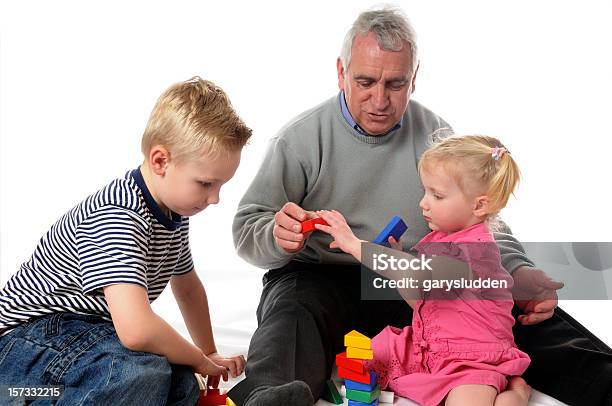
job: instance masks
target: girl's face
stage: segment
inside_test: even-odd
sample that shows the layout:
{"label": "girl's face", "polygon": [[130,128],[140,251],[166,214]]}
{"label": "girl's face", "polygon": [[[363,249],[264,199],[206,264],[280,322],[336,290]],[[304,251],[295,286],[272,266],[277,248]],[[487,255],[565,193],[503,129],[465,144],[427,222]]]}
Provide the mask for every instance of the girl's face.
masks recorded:
{"label": "girl's face", "polygon": [[462,191],[452,175],[441,165],[437,166],[428,170],[423,169],[420,174],[421,180],[425,189],[425,194],[420,202],[420,206],[423,211],[423,215],[431,230],[438,230],[451,233],[467,228],[484,220],[482,216],[477,216],[475,212],[479,206],[479,200],[483,197],[469,196]]}

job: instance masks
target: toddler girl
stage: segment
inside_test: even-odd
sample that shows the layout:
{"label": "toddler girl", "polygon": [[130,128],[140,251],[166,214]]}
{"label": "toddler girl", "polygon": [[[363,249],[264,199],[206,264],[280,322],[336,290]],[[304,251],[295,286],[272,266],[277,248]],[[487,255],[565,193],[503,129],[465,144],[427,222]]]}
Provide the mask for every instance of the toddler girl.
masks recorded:
{"label": "toddler girl", "polygon": [[[432,231],[414,246],[418,254],[449,256],[468,263],[475,278],[496,280],[502,288],[469,288],[439,293],[421,291],[421,299],[409,302],[413,310],[412,326],[401,329],[389,325],[372,340],[374,356],[368,367],[378,372],[380,386],[424,405],[527,405],[531,388],[519,377],[528,368],[529,356],[517,348],[512,335],[514,320],[511,311],[513,304],[511,291],[513,279],[502,266],[499,251],[490,230],[495,227],[497,213],[505,206],[519,179],[519,170],[507,149],[495,138],[483,136],[449,137],[425,152],[419,164],[419,172],[426,193],[420,203],[424,217]],[[330,226],[319,225],[315,227],[334,236],[331,248],[337,247],[361,260],[361,241],[352,232],[343,216],[335,211],[319,211]],[[399,243],[391,237],[389,241],[395,249],[401,249]]]}

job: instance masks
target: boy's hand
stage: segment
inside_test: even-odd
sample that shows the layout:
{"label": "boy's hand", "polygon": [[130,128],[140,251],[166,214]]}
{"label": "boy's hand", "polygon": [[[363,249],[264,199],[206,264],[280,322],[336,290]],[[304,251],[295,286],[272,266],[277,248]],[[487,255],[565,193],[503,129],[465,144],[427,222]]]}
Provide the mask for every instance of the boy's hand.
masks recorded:
{"label": "boy's hand", "polygon": [[203,354],[200,361],[194,368],[194,372],[204,376],[208,377],[207,381],[209,386],[216,388],[219,382],[220,376],[222,376],[224,381],[228,381],[228,373],[226,367],[218,365],[214,362],[208,357]]}
{"label": "boy's hand", "polygon": [[246,362],[244,356],[240,355],[239,356],[227,357],[224,356],[215,352],[208,355],[209,358],[218,365],[224,366],[229,372],[231,377],[237,377],[243,373]]}
{"label": "boy's hand", "polygon": [[358,260],[361,260],[361,241],[354,234],[342,214],[334,210],[330,211],[322,210],[315,213],[323,218],[330,226],[327,226],[319,224],[315,224],[315,228],[331,235],[334,239],[329,247],[332,248],[339,248],[343,251],[352,255]]}
{"label": "boy's hand", "polygon": [[293,202],[288,202],[275,214],[274,218],[275,224],[273,230],[273,235],[278,246],[288,253],[295,253],[301,250],[304,246],[306,240],[310,233],[305,234],[301,233],[301,222],[315,217],[313,213],[305,210]]}

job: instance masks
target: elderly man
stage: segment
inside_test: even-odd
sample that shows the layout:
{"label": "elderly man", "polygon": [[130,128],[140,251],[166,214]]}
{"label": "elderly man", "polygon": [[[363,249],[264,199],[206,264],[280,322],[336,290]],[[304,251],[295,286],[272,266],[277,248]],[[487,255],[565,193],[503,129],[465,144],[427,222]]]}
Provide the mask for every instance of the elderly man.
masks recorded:
{"label": "elderly man", "polygon": [[[255,266],[270,269],[264,277],[264,287],[257,313],[259,325],[251,341],[245,379],[230,392],[230,397],[239,405],[311,405],[321,394],[332,369],[335,354],[341,352],[343,335],[354,328],[374,336],[386,325],[404,326],[411,323],[412,309],[403,301],[360,301],[360,268],[349,255],[329,248],[330,238],[325,232],[302,233],[300,222],[313,216],[312,210],[335,209],[344,213],[357,236],[371,241],[393,215],[400,215],[409,225],[404,247],[408,248],[429,231],[418,204],[424,192],[416,169],[418,160],[437,130],[449,127],[446,121],[411,99],[418,70],[417,48],[413,30],[402,13],[391,8],[361,13],[347,35],[337,66],[340,93],[294,119],[273,138],[264,162],[240,204],[232,227],[238,254]],[[552,281],[526,257],[519,243],[509,232],[496,234],[504,266],[513,276],[518,287],[537,298],[515,307],[519,322],[515,327],[516,343],[532,357],[533,362],[525,377],[529,384],[568,403],[600,404],[612,402],[611,384],[612,373],[610,349],[560,309],[555,310],[557,303],[555,291],[563,285]]]}

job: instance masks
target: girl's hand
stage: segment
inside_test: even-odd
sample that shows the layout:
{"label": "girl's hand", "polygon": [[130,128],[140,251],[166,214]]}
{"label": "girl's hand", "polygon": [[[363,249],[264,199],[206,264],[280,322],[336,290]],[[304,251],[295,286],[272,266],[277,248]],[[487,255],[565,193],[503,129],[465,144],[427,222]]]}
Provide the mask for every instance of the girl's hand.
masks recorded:
{"label": "girl's hand", "polygon": [[339,248],[343,251],[352,255],[358,260],[361,261],[361,241],[353,233],[342,214],[334,210],[330,211],[322,210],[315,213],[325,220],[330,225],[327,226],[319,224],[315,224],[315,228],[331,235],[334,239],[329,247],[332,248]]}
{"label": "girl's hand", "polygon": [[202,353],[202,359],[198,362],[194,368],[194,372],[199,374],[203,376],[207,376],[207,386],[217,388],[221,376],[223,377],[224,381],[228,381],[228,376],[227,367],[218,365],[210,358]]}
{"label": "girl's hand", "polygon": [[403,247],[400,241],[398,241],[392,236],[391,235],[388,239],[389,245],[390,243],[391,248],[399,251],[403,251]]}

